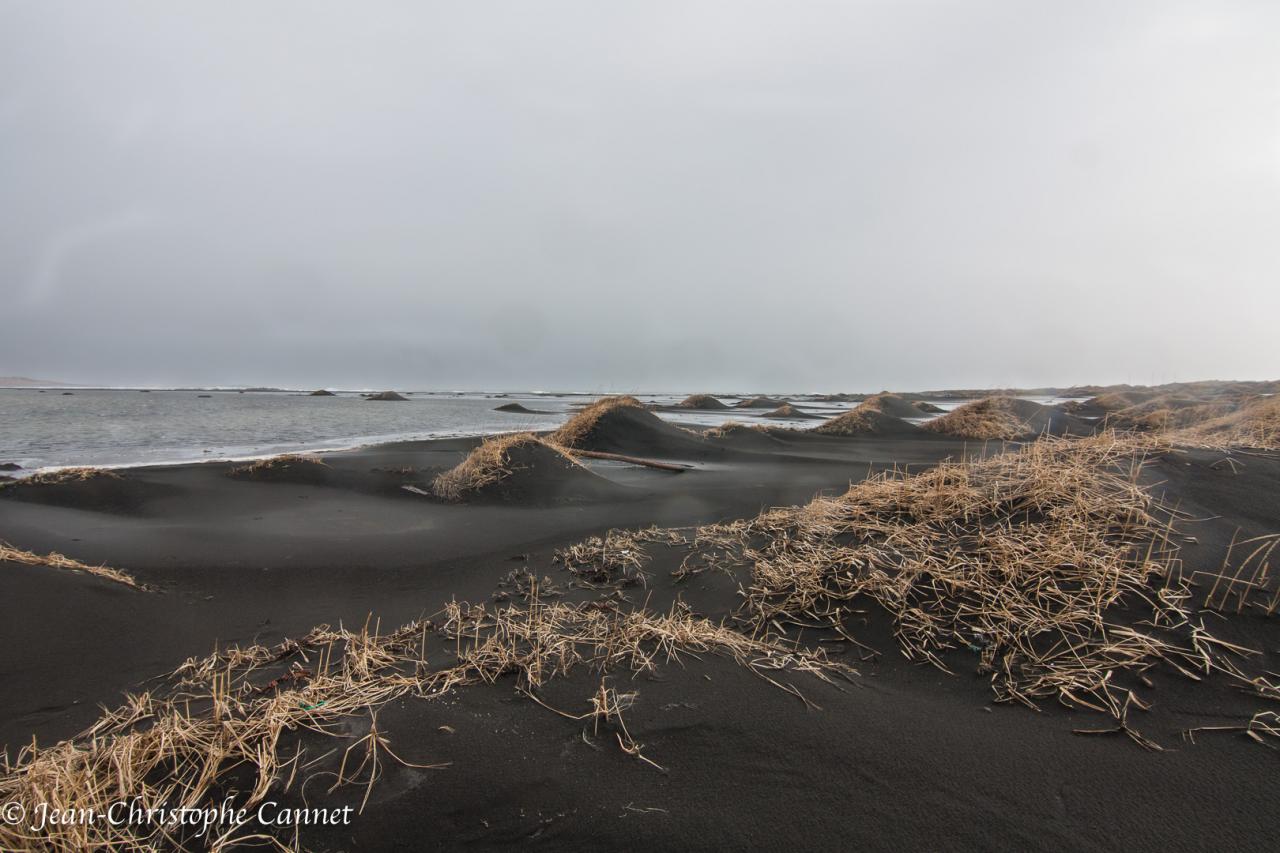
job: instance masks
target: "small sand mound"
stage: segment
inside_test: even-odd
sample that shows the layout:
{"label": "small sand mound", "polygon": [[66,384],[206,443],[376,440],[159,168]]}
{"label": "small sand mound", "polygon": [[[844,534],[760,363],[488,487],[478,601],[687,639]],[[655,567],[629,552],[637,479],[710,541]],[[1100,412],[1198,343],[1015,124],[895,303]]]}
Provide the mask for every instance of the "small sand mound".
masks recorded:
{"label": "small sand mound", "polygon": [[385,391],[378,393],[369,395],[365,398],[370,401],[406,401],[408,398],[394,391]]}
{"label": "small sand mound", "polygon": [[279,456],[258,460],[248,464],[232,468],[226,473],[230,478],[267,482],[280,482],[310,484],[318,484],[329,480],[330,468],[326,463],[314,457],[298,454],[285,454]]}
{"label": "small sand mound", "polygon": [[922,429],[935,433],[957,437],[986,440],[1020,440],[1034,438],[1042,434],[1061,435],[1084,435],[1093,432],[1090,425],[1058,409],[1015,397],[1001,396],[987,398],[966,404],[941,417],[922,425]]}
{"label": "small sand mound", "polygon": [[883,412],[874,406],[860,406],[811,429],[816,434],[843,436],[908,436],[920,433],[920,428],[900,418]]}
{"label": "small sand mound", "polygon": [[687,397],[683,400],[673,406],[672,408],[702,410],[728,410],[730,407],[715,397],[709,394],[695,394]]}
{"label": "small sand mound", "polygon": [[914,401],[913,404],[921,413],[928,414],[939,414],[944,412],[947,410],[926,401]]}
{"label": "small sand mound", "polygon": [[744,400],[734,404],[733,408],[746,409],[775,409],[784,405],[788,405],[790,401],[760,396]]}
{"label": "small sand mound", "polygon": [[540,410],[536,410],[530,409],[519,403],[507,403],[494,408],[494,411],[522,414],[551,414],[551,412]]}
{"label": "small sand mound", "polygon": [[78,467],[37,473],[29,477],[14,480],[0,484],[0,495],[22,501],[94,511],[131,513],[148,499],[159,495],[163,490],[110,470],[96,468]]}
{"label": "small sand mound", "polygon": [[819,419],[822,417],[796,408],[790,404],[785,404],[775,409],[765,413],[762,417],[781,419]]}
{"label": "small sand mound", "polygon": [[901,396],[887,392],[882,392],[866,399],[855,409],[873,409],[887,415],[897,418],[919,418],[925,411],[912,402]]}
{"label": "small sand mound", "polygon": [[665,422],[632,396],[606,397],[584,408],[548,437],[549,441],[562,447],[641,456],[676,457],[695,457],[722,453],[722,449],[715,448],[707,443],[701,435]]}
{"label": "small sand mound", "polygon": [[331,397],[336,396],[334,393],[326,389],[318,389],[309,393],[309,396],[316,397]]}
{"label": "small sand mound", "polygon": [[521,433],[488,439],[472,451],[462,463],[435,478],[432,483],[432,492],[444,500],[559,501],[592,497],[615,486],[588,470],[562,449],[530,433]]}

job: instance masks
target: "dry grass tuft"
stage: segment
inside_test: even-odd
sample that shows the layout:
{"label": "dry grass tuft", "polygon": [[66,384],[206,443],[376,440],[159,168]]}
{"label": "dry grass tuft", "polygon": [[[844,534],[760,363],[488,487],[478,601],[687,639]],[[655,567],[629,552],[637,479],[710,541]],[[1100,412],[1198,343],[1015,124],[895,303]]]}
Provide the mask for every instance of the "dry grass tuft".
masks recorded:
{"label": "dry grass tuft", "polygon": [[602,417],[616,410],[626,408],[644,409],[644,405],[633,396],[623,395],[602,398],[574,415],[571,419],[549,436],[549,442],[568,448],[576,447],[585,441]]}
{"label": "dry grass tuft", "polygon": [[553,560],[564,565],[585,587],[615,583],[647,585],[647,575],[641,570],[650,559],[643,544],[650,541],[664,541],[667,535],[654,527],[639,531],[610,530],[603,537],[595,536],[554,552]]}
{"label": "dry grass tuft", "polygon": [[81,572],[99,577],[139,590],[149,590],[146,586],[127,573],[104,565],[90,565],[67,557],[57,552],[41,555],[13,547],[8,543],[0,540],[0,562],[8,561],[30,565],[36,565]]}
{"label": "dry grass tuft", "polygon": [[[200,808],[231,795],[244,809],[302,787],[314,775],[336,775],[337,785],[355,785],[366,801],[385,761],[403,762],[377,727],[376,709],[398,698],[434,699],[462,687],[512,678],[516,689],[543,705],[536,692],[544,683],[584,667],[602,674],[618,670],[644,674],[684,655],[724,654],[779,687],[799,695],[794,686],[777,681],[770,671],[805,671],[823,679],[850,671],[823,656],[756,639],[676,610],[664,615],[534,602],[526,606],[494,609],[453,602],[444,609],[438,630],[432,622],[413,622],[385,635],[367,625],[359,632],[320,626],[303,638],[272,647],[235,648],[182,664],[163,688],[131,697],[80,736],[49,748],[27,745],[0,775],[0,801],[21,803],[33,815],[36,803],[104,812],[116,801],[136,801],[140,808]],[[0,825],[0,849],[74,851],[97,849],[225,849],[251,836],[266,840],[255,825],[228,829],[208,839],[184,836],[171,826],[122,825],[100,821],[52,826],[36,838],[19,826]],[[336,737],[342,720],[368,715],[374,722],[368,734],[345,748],[337,774],[322,774],[297,746],[291,755],[283,741],[303,731]],[[620,715],[637,696],[614,692],[602,681],[586,719],[616,728],[620,748],[646,762]],[[445,667],[428,664],[428,639],[432,645],[450,648],[453,662]],[[288,850],[287,839],[273,843]]]}
{"label": "dry grass tuft", "polygon": [[513,452],[524,450],[541,450],[562,459],[566,465],[581,467],[573,458],[561,448],[530,433],[519,433],[487,439],[470,453],[462,463],[435,478],[432,483],[432,490],[437,496],[447,500],[461,500],[510,477],[519,467],[511,459]]}

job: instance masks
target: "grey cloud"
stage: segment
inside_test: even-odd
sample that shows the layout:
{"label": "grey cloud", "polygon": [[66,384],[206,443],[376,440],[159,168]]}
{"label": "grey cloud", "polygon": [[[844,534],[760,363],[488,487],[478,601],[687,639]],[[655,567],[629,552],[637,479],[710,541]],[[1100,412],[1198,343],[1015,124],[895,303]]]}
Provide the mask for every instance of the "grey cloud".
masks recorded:
{"label": "grey cloud", "polygon": [[340,384],[434,387],[862,389],[1275,376],[1280,259],[1280,8],[1272,3],[485,3],[0,3],[0,286],[5,304],[0,372],[99,382]]}

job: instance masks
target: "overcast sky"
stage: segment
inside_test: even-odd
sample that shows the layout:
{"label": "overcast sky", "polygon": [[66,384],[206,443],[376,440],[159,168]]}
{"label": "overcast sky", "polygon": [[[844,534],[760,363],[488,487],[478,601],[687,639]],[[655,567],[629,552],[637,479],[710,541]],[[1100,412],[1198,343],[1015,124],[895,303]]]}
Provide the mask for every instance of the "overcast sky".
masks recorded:
{"label": "overcast sky", "polygon": [[598,2],[73,2],[0,0],[0,373],[87,382],[437,388],[865,390],[1280,376],[1280,3],[1178,2]]}

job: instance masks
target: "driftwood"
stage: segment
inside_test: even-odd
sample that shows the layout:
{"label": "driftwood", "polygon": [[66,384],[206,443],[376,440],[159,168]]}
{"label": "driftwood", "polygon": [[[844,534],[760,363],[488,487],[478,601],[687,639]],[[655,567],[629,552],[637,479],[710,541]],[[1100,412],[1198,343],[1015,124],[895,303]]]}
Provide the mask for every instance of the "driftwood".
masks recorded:
{"label": "driftwood", "polygon": [[662,462],[624,455],[598,451],[583,450],[570,448],[568,452],[576,456],[617,461],[655,469],[676,472],[691,470],[694,466]]}

